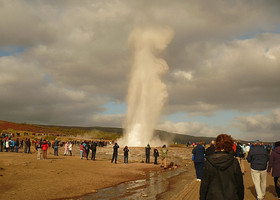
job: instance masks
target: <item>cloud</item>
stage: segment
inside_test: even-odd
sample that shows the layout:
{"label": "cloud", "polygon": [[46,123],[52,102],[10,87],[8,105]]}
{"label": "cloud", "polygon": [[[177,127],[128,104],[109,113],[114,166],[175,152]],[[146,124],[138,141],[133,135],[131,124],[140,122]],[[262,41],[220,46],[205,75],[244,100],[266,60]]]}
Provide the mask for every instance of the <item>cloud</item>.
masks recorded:
{"label": "cloud", "polygon": [[[259,139],[266,141],[270,141],[272,142],[280,140],[280,136],[279,132],[280,128],[280,109],[276,109],[269,114],[267,115],[253,115],[245,117],[236,117],[234,122],[234,126],[244,132],[249,134],[242,136],[250,140]],[[254,135],[254,138],[252,138],[252,135]]]}
{"label": "cloud", "polygon": [[[133,55],[128,43],[129,34],[135,27],[152,26],[170,27],[174,32],[174,38],[166,50],[158,56],[166,60],[170,68],[163,80],[168,88],[169,99],[163,114],[167,114],[184,111],[192,115],[210,115],[219,110],[256,111],[264,111],[268,109],[275,109],[279,107],[280,93],[279,72],[280,52],[279,15],[280,5],[278,1],[227,1],[218,0],[207,2],[201,0],[181,1],[120,1],[116,0],[104,1],[53,1],[5,0],[0,2],[0,49],[19,48],[24,50],[14,55],[0,57],[0,90],[1,94],[0,105],[0,117],[7,120],[90,126],[94,123],[109,124],[107,119],[92,121],[92,117],[101,115],[107,102],[123,102],[126,98]],[[112,125],[121,123],[115,123],[111,120]]]}
{"label": "cloud", "polygon": [[96,115],[92,117],[92,121],[93,123],[99,125],[97,126],[114,127],[123,127],[123,123],[125,116],[126,115],[120,114],[112,114],[110,115]]}
{"label": "cloud", "polygon": [[219,127],[212,127],[205,123],[193,122],[178,122],[176,123],[168,121],[165,121],[158,126],[158,129],[170,132],[187,135],[203,136],[208,137],[215,137],[220,134],[225,132],[224,131],[223,128]]}

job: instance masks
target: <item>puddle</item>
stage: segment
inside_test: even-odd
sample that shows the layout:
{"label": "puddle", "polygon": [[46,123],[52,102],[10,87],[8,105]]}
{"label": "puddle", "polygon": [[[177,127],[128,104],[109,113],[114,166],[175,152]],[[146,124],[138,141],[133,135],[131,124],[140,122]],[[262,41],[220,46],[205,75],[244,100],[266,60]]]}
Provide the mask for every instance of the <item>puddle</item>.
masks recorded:
{"label": "puddle", "polygon": [[146,178],[138,180],[126,182],[113,187],[103,188],[105,189],[99,189],[97,193],[94,193],[83,196],[84,197],[75,198],[73,199],[80,200],[90,200],[94,199],[103,200],[119,200],[117,199],[127,200],[148,199],[146,200],[154,199],[158,199],[157,196],[158,195],[165,192],[168,188],[169,183],[169,179],[179,175],[187,171],[187,167],[180,167],[180,168],[169,170],[163,171],[151,172],[146,174]]}

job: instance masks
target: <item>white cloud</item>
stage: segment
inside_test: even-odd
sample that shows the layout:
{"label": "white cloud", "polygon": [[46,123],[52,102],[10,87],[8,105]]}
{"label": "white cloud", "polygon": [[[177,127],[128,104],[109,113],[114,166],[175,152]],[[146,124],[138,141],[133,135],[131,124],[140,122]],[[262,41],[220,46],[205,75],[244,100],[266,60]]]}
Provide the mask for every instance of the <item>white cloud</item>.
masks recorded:
{"label": "white cloud", "polygon": [[220,127],[212,127],[205,123],[193,122],[178,122],[176,123],[168,121],[165,121],[158,126],[158,129],[171,132],[176,133],[187,135],[202,136],[206,136],[215,137],[220,134],[224,132],[224,130]]}
{"label": "white cloud", "polygon": [[234,126],[239,129],[245,133],[250,133],[248,134],[244,134],[243,137],[244,137],[251,140],[259,139],[272,142],[280,140],[280,136],[279,132],[280,128],[280,109],[279,109],[272,111],[270,114],[266,115],[253,115],[245,117],[236,117],[235,119]]}

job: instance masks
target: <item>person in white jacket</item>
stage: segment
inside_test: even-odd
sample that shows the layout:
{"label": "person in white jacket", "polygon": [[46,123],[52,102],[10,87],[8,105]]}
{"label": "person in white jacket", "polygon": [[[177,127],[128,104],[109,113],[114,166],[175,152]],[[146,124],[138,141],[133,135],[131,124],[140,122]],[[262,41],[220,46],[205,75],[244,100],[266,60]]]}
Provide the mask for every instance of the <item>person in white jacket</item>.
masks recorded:
{"label": "person in white jacket", "polygon": [[73,145],[71,141],[70,140],[69,147],[69,151],[71,157],[72,155],[72,149]]}
{"label": "person in white jacket", "polygon": [[69,144],[70,143],[66,142],[64,148],[65,148],[64,155],[65,157],[68,153],[69,149]]}

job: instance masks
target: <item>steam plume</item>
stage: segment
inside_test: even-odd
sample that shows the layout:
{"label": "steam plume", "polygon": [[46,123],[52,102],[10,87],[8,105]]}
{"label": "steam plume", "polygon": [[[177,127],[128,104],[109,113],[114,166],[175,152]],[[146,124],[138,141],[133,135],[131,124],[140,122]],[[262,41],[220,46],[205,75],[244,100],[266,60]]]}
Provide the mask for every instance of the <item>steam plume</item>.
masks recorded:
{"label": "steam plume", "polygon": [[144,146],[148,144],[155,145],[157,142],[153,135],[154,129],[157,123],[162,108],[168,96],[167,90],[165,85],[160,79],[163,74],[167,72],[168,66],[164,59],[158,58],[155,54],[165,49],[173,36],[172,30],[168,28],[144,28],[146,29],[135,28],[131,34],[129,40],[133,44],[134,50],[134,62],[132,68],[130,84],[127,99],[127,110],[125,124],[125,130],[126,130],[124,138],[119,142],[129,146]]}

